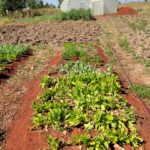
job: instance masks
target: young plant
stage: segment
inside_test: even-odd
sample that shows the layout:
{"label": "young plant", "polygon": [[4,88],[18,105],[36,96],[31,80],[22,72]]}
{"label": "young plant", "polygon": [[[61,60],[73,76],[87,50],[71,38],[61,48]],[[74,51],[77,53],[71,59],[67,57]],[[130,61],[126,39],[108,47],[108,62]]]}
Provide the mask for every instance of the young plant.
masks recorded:
{"label": "young plant", "polygon": [[49,149],[52,150],[58,150],[61,146],[61,142],[57,139],[52,137],[51,135],[47,135],[47,142],[49,146]]}
{"label": "young plant", "polygon": [[[80,127],[88,132],[95,130],[97,134],[94,138],[88,134],[79,135],[73,140],[75,145],[86,145],[87,149],[93,150],[97,149],[106,150],[112,145],[118,144],[122,146],[129,144],[134,148],[139,146],[142,141],[138,134],[135,126],[136,118],[132,107],[127,104],[120,94],[120,89],[121,87],[117,77],[118,76],[112,75],[110,66],[104,74],[100,71],[95,71],[91,66],[79,61],[77,62],[70,62],[60,67],[57,71],[63,71],[66,73],[64,77],[59,77],[55,80],[55,84],[51,87],[45,89],[44,97],[39,97],[38,101],[33,104],[33,107],[35,111],[33,122],[35,127],[44,126],[48,127],[50,126],[54,129],[60,132],[66,130],[72,130],[74,127],[78,128]],[[49,142],[50,147],[57,149],[59,149],[60,144],[57,140],[50,137]]]}
{"label": "young plant", "polygon": [[8,63],[14,60],[18,57],[19,57],[27,52],[28,48],[26,46],[16,45],[0,45],[0,66],[3,66]]}

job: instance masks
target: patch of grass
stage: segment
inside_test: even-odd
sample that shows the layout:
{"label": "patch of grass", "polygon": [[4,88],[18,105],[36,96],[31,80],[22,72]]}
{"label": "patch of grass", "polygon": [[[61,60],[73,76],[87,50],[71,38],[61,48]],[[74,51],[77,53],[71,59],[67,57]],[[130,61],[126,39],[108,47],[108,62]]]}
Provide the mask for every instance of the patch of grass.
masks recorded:
{"label": "patch of grass", "polygon": [[11,23],[15,20],[13,19],[8,17],[4,17],[0,16],[0,25],[3,25]]}
{"label": "patch of grass", "polygon": [[127,39],[128,38],[126,38],[120,39],[120,43],[119,41],[120,46],[126,49],[129,49],[129,43]]}
{"label": "patch of grass", "polygon": [[87,9],[73,9],[68,12],[62,12],[61,17],[60,19],[63,20],[81,20],[79,19],[85,20],[89,20],[93,19],[93,16],[91,10],[89,9],[85,10]]}
{"label": "patch of grass", "polygon": [[145,98],[150,99],[150,86],[146,85],[135,84],[135,86],[134,84],[132,88],[135,93],[139,96],[143,98]]}
{"label": "patch of grass", "polygon": [[122,38],[124,39],[120,39],[119,43],[122,48],[126,51],[132,54],[132,55],[136,60],[137,62],[143,64],[147,67],[150,67],[150,61],[149,60],[145,60],[137,54],[134,48],[130,46],[130,44],[127,38]]}
{"label": "patch of grass", "polygon": [[10,62],[14,60],[18,57],[26,53],[28,49],[26,46],[16,45],[0,45],[0,65],[1,67]]}
{"label": "patch of grass", "polygon": [[65,43],[64,46],[65,49],[62,55],[63,59],[65,60],[80,59],[80,61],[84,62],[85,63],[93,64],[93,63],[97,64],[101,64],[102,61],[100,57],[95,55],[91,56],[84,50],[84,46],[80,44],[72,43]]}
{"label": "patch of grass", "polygon": [[60,16],[60,13],[55,13],[57,14],[50,15],[46,15],[31,17],[25,18],[15,19],[14,22],[29,23],[44,22],[52,21],[59,20]]}
{"label": "patch of grass", "polygon": [[122,48],[126,51],[130,53],[135,57],[133,58],[137,58],[135,59],[139,62],[141,62],[142,59],[137,55],[133,47],[131,47],[129,42],[127,38],[122,38],[124,39],[120,39],[119,43]]}
{"label": "patch of grass", "polygon": [[22,18],[31,17],[32,18],[33,17],[47,15],[52,15],[58,13],[56,12],[60,12],[60,9],[55,9],[45,8],[42,8],[38,9],[30,9],[23,11],[17,10],[13,12],[7,14],[8,16],[15,19]]}
{"label": "patch of grass", "polygon": [[63,59],[68,60],[70,60],[76,57],[81,57],[87,55],[86,52],[83,51],[82,47],[77,45],[78,44],[72,43],[65,43],[64,46],[65,49],[62,55]]}
{"label": "patch of grass", "polygon": [[143,19],[139,20],[137,20],[133,22],[129,22],[129,27],[132,28],[133,31],[139,30],[146,31],[146,28],[148,24],[148,21]]}
{"label": "patch of grass", "polygon": [[10,24],[15,23],[30,23],[45,22],[59,20],[60,20],[61,12],[58,10],[57,10],[51,14],[45,13],[46,14],[42,13],[44,14],[41,13],[40,15],[32,15],[34,16],[30,15],[32,16],[28,15],[30,16],[26,15],[24,18],[23,16],[21,17],[22,16],[18,17],[15,17],[16,14],[9,15],[5,17],[1,16],[0,17],[0,25]]}

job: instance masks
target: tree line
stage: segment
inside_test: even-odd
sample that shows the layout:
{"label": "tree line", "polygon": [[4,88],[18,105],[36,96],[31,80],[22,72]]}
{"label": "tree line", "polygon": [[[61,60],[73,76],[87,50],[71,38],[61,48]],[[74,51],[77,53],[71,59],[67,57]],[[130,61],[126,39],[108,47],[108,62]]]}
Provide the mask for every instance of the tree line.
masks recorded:
{"label": "tree line", "polygon": [[[33,9],[46,8],[55,8],[55,5],[47,3],[44,3],[43,0],[0,0],[0,10],[2,15],[7,15],[7,11],[11,11],[12,12],[17,10],[21,10],[27,8]],[[59,0],[59,2],[62,2],[62,0]]]}

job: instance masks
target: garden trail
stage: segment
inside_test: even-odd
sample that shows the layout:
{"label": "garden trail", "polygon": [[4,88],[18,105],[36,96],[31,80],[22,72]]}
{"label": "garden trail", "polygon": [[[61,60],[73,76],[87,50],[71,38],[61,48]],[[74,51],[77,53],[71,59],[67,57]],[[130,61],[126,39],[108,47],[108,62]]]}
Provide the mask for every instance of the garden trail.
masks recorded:
{"label": "garden trail", "polygon": [[[110,18],[109,19],[105,18],[105,19],[100,21],[103,23],[100,23],[104,31],[104,33],[108,32],[111,33],[112,37],[112,39],[110,39],[110,42],[107,38],[108,41],[101,41],[104,42],[111,44],[112,47],[114,51],[114,53],[119,60],[118,62],[116,59],[116,63],[112,65],[114,66],[113,70],[118,74],[120,79],[123,84],[123,87],[128,87],[127,82],[127,80],[125,75],[124,72],[123,74],[123,67],[132,83],[137,83],[150,85],[150,75],[145,71],[145,67],[141,64],[138,64],[131,55],[123,51],[119,45],[119,32],[117,29],[117,23],[114,23],[113,20],[109,20]],[[133,106],[138,116],[137,127],[142,137],[146,142],[143,146],[144,150],[149,150],[150,144],[150,116],[150,110],[146,107],[145,106],[144,102],[142,101],[132,93],[129,92],[129,93],[123,95],[124,98],[127,99],[128,103]],[[121,68],[119,63],[123,64],[122,65],[122,68]],[[104,40],[104,38],[100,38],[103,40]]]}
{"label": "garden trail", "polygon": [[[150,85],[150,74],[146,71],[146,67],[143,65],[137,62],[130,54],[126,52],[120,47],[119,42],[120,32],[118,31],[117,24],[120,23],[115,20],[112,19],[114,18],[107,17],[102,19],[100,23],[100,21],[97,22],[102,26],[104,33],[102,34],[110,34],[110,37],[106,38],[107,41],[102,41],[108,44],[108,42],[111,46],[113,50],[113,52],[120,61],[129,77],[131,81],[131,82],[135,83],[144,84]],[[115,68],[116,72],[122,72],[122,71],[118,63],[118,61],[115,65]]]}
{"label": "garden trail", "polygon": [[38,46],[40,47],[35,46],[37,47],[32,47],[33,51],[33,55],[28,58],[28,59],[22,62],[17,62],[17,64],[16,68],[12,68],[14,69],[14,71],[10,78],[5,80],[4,82],[0,83],[0,150],[3,149],[3,148],[7,134],[8,133],[13,120],[17,119],[18,117],[17,112],[20,111],[23,102],[23,98],[26,93],[28,89],[28,87],[31,81],[37,77],[40,73],[48,67],[51,59],[55,51],[57,54],[57,50],[61,50],[61,47],[60,49],[58,48],[54,51],[51,47],[47,46]]}
{"label": "garden trail", "polygon": [[43,76],[48,74],[49,70],[49,68],[53,66],[53,65],[57,65],[60,61],[61,60],[60,53],[57,53],[51,60],[49,64],[45,70],[43,71],[35,78],[28,84],[28,90],[26,93],[26,94],[23,99],[23,103],[19,113],[16,115],[18,115],[18,119],[14,120],[11,126],[10,131],[6,140],[5,150],[27,150],[40,149],[44,146],[46,146],[46,141],[44,133],[44,130],[42,133],[36,132],[31,131],[32,123],[32,116],[33,112],[31,107],[33,100],[35,100],[37,95],[40,93],[41,89],[39,85],[40,81]]}

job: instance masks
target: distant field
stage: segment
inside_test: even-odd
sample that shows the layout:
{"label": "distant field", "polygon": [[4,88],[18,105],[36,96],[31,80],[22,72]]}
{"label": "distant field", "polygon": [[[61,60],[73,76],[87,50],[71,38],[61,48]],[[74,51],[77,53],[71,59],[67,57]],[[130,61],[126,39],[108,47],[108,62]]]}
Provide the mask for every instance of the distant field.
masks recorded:
{"label": "distant field", "polygon": [[0,25],[10,24],[15,23],[33,23],[42,22],[53,21],[57,19],[59,17],[60,13],[60,9],[39,9],[35,10],[29,10],[24,12],[18,11],[17,11],[12,14],[8,14],[8,16],[2,17],[0,14]]}

